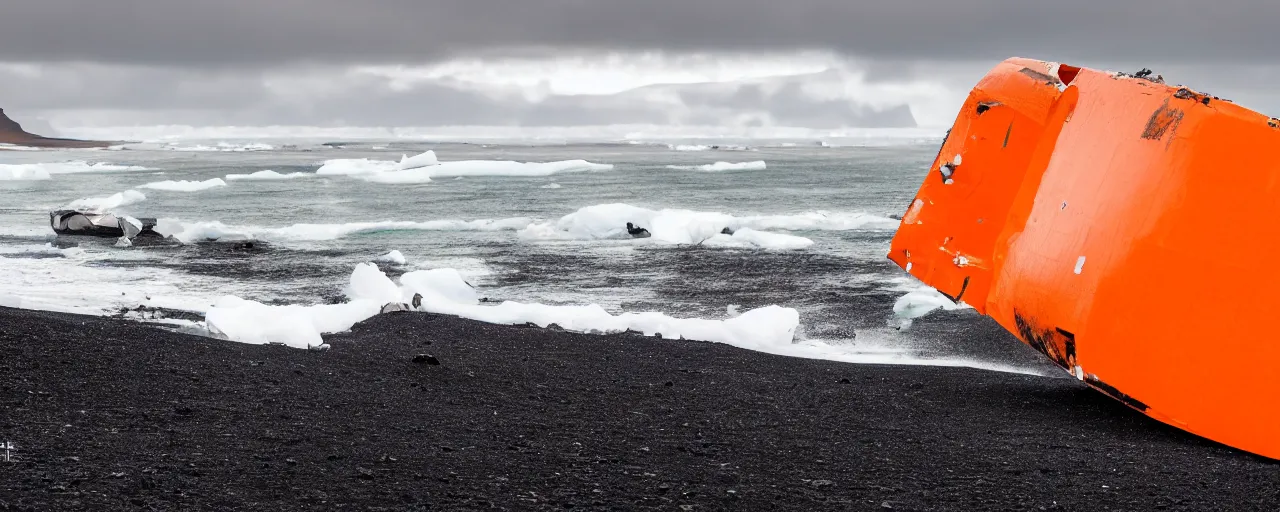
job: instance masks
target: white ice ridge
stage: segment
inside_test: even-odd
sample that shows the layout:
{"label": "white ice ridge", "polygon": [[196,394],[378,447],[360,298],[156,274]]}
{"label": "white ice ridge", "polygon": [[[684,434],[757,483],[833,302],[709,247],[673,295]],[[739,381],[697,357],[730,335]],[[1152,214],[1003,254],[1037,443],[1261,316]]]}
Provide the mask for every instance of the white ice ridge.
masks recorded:
{"label": "white ice ridge", "polygon": [[217,221],[205,222],[190,222],[167,218],[159,219],[154,231],[166,236],[172,236],[180,242],[189,243],[211,240],[259,239],[281,241],[319,241],[332,240],[359,233],[390,231],[513,231],[527,227],[534,221],[530,218],[519,218],[464,220],[436,220],[421,222],[399,221],[358,222],[339,224],[297,224],[276,228],[257,226],[230,226]]}
{"label": "white ice ridge", "polygon": [[152,169],[145,167],[110,164],[101,162],[91,163],[84,161],[69,161],[63,162],[12,164],[0,164],[0,180],[45,180],[50,179],[50,175],[64,174],[122,171],[143,171]]}
{"label": "white ice ridge", "polygon": [[734,145],[717,145],[713,146],[709,145],[693,144],[667,144],[668,148],[675,151],[687,152],[694,151],[707,151],[711,150],[726,151],[754,151],[754,149],[748,146]]}
{"label": "white ice ridge", "polygon": [[262,181],[285,180],[315,176],[311,173],[299,172],[282,174],[272,170],[263,170],[248,174],[229,174],[225,176],[227,181],[247,180],[252,181]]}
{"label": "white ice ridge", "polygon": [[911,326],[914,320],[940,309],[949,311],[972,308],[967,304],[954,302],[935,289],[926,285],[922,285],[897,299],[893,307],[894,316],[899,328],[905,329]]}
{"label": "white ice ridge", "polygon": [[[770,230],[813,231],[822,230],[891,229],[897,226],[894,220],[863,213],[843,213],[811,212],[791,215],[735,216],[718,212],[706,212],[678,209],[653,210],[619,203],[585,207],[556,221],[534,224],[519,232],[519,236],[527,240],[552,239],[586,240],[630,238],[625,226],[629,222],[648,230],[652,236],[647,239],[661,243],[773,248],[788,249],[805,247],[813,243],[809,239],[788,235],[764,232]],[[726,228],[732,231],[732,235],[722,233]]]}
{"label": "white ice ridge", "polygon": [[457,316],[488,323],[513,325],[532,324],[543,327],[555,324],[568,331],[588,333],[607,333],[635,331],[651,336],[724,343],[755,350],[791,344],[799,324],[799,314],[795,309],[772,306],[755,309],[725,320],[689,319],[674,318],[657,312],[611,314],[599,305],[557,305],[527,304],[509,301],[496,305],[482,304],[473,288],[453,268],[410,272],[401,276],[397,285],[372,263],[358,265],[351,275],[346,292],[349,302],[335,305],[295,306],[271,306],[230,296],[220,299],[206,314],[206,324],[211,332],[219,333],[232,340],[250,343],[282,343],[303,349],[323,344],[322,334],[346,331],[354,324],[378,314],[385,303],[409,303],[415,293],[423,296],[421,311]]}
{"label": "white ice ridge", "polygon": [[73,201],[64,207],[64,209],[75,210],[88,213],[103,213],[124,206],[137,203],[146,200],[145,194],[136,190],[131,189],[105,197],[95,197],[83,198]]}
{"label": "white ice ridge", "polygon": [[432,150],[412,157],[403,156],[399,162],[363,158],[359,159],[329,159],[316,171],[316,175],[358,175],[365,180],[378,183],[399,184],[425,183],[439,177],[485,176],[544,176],[568,172],[606,171],[613,169],[613,165],[592,163],[584,160],[573,160],[549,162],[528,162],[481,160],[439,162]]}
{"label": "white ice ridge", "polygon": [[164,148],[175,151],[198,152],[236,152],[259,151],[269,151],[274,149],[274,146],[262,143],[251,143],[237,144],[224,142],[220,142],[212,146],[200,144],[189,146],[181,146],[174,144],[170,144]]}
{"label": "white ice ridge", "polygon": [[679,170],[687,170],[711,172],[742,170],[763,170],[767,169],[767,165],[765,161],[755,161],[735,163],[720,161],[712,164],[700,165],[668,165],[667,168]]}
{"label": "white ice ridge", "polygon": [[142,188],[166,191],[187,192],[192,192],[206,190],[211,188],[227,186],[226,182],[218,177],[203,181],[172,181],[174,180],[147,183],[138,187]]}

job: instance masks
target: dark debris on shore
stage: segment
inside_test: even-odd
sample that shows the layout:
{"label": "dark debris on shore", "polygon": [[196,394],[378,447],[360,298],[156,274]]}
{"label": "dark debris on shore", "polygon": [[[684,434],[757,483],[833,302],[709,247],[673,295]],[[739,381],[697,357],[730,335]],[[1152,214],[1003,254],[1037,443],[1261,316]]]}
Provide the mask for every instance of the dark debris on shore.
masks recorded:
{"label": "dark debris on shore", "polygon": [[957,368],[859,365],[773,356],[723,345],[622,335],[596,336],[481,323],[437,315],[406,313],[380,315],[344,334],[326,337],[333,349],[322,352],[234,343],[167,332],[127,321],[0,308],[0,441],[14,444],[7,463],[0,453],[0,510],[567,510],[1273,510],[1280,501],[1280,468],[1275,463],[1212,443],[1155,422],[1071,380]]}

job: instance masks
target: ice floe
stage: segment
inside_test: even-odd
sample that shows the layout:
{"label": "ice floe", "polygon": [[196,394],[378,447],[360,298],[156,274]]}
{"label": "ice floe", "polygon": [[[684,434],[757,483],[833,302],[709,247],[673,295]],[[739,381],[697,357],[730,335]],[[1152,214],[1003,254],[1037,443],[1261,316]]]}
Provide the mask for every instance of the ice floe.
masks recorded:
{"label": "ice floe", "polygon": [[31,181],[50,180],[51,176],[49,172],[38,164],[0,164],[0,181]]}
{"label": "ice floe", "polygon": [[175,151],[194,152],[239,152],[262,151],[269,151],[276,148],[271,145],[263,143],[244,143],[240,144],[224,142],[219,142],[212,146],[200,144],[185,146],[174,144],[167,145],[164,149]]}
{"label": "ice floe", "polygon": [[894,318],[898,328],[905,329],[910,327],[914,320],[940,309],[949,311],[972,308],[964,303],[956,303],[932,287],[922,285],[898,298],[893,306]]}
{"label": "ice floe", "polygon": [[148,183],[138,186],[141,188],[165,191],[188,192],[193,192],[205,190],[217,187],[223,187],[228,185],[222,178],[214,178],[203,181],[185,181],[181,180],[177,181],[172,180]]}
{"label": "ice floe", "polygon": [[227,181],[238,181],[242,180],[249,181],[262,181],[285,180],[309,177],[315,175],[311,173],[299,172],[283,174],[272,170],[263,170],[248,174],[229,174],[225,176]]}
{"label": "ice floe", "polygon": [[390,263],[399,265],[403,265],[407,263],[407,260],[403,254],[398,250],[393,250],[372,260],[378,262]]}
{"label": "ice floe", "polygon": [[91,163],[84,161],[79,160],[75,161],[14,164],[0,164],[0,180],[45,180],[50,179],[51,175],[64,174],[129,171],[138,171],[155,170],[147,167],[111,164],[102,162]]}
{"label": "ice floe", "polygon": [[476,176],[547,176],[558,173],[604,171],[613,169],[612,164],[601,164],[580,160],[572,160],[548,162],[525,162],[490,160],[476,160],[440,162],[433,151],[428,151],[412,157],[403,156],[399,162],[364,158],[356,159],[327,159],[315,172],[319,175],[355,175],[369,182],[392,184],[410,184],[431,182],[431,178]]}

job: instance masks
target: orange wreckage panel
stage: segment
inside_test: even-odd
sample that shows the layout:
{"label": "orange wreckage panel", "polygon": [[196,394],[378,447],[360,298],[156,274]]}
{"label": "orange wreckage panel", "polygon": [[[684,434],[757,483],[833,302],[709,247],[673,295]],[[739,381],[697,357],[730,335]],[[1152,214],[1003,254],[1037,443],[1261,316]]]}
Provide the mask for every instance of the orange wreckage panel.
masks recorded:
{"label": "orange wreckage panel", "polygon": [[1218,442],[1272,458],[1280,458],[1280,338],[1269,327],[1280,311],[1280,272],[1269,261],[1280,253],[1280,155],[1280,121],[1214,97],[1149,78],[1016,58],[999,64],[973,89],[892,242],[889,258],[925,283],[987,315],[1079,379],[1158,420]]}

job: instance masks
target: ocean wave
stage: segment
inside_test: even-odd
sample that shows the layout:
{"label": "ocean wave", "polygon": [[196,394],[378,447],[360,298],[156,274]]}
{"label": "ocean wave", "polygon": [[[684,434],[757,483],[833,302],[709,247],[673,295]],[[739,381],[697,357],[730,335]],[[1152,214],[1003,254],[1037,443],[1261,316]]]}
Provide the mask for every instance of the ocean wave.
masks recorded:
{"label": "ocean wave", "polygon": [[811,240],[790,235],[768,233],[764,230],[807,231],[873,229],[891,229],[897,226],[897,222],[887,218],[861,213],[839,213],[813,212],[785,215],[736,216],[720,212],[707,212],[678,209],[653,210],[620,203],[584,207],[555,221],[534,224],[518,233],[521,238],[528,240],[575,240],[630,239],[626,225],[630,222],[649,231],[651,241],[674,244],[698,244],[721,247],[752,247],[787,249],[802,248],[812,244]]}

